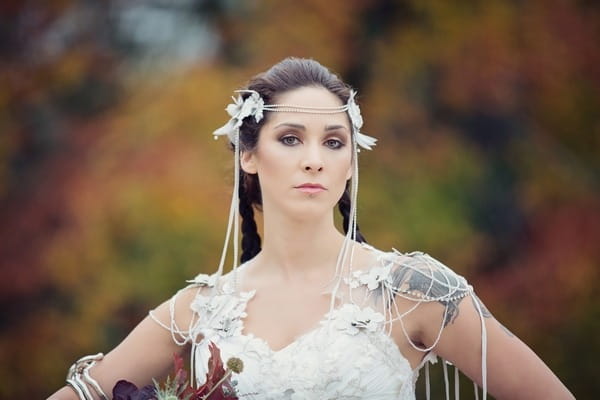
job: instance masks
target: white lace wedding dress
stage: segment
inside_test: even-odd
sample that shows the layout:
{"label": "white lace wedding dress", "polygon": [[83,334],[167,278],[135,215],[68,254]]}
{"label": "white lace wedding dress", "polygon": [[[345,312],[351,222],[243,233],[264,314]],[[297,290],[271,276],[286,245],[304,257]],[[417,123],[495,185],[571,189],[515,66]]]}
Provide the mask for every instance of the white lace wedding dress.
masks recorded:
{"label": "white lace wedding dress", "polygon": [[[204,383],[209,355],[208,344],[212,341],[220,347],[222,360],[238,356],[244,363],[243,371],[235,376],[237,393],[240,399],[414,399],[416,381],[421,367],[428,361],[435,361],[436,356],[429,351],[418,368],[413,370],[390,335],[391,324],[417,309],[422,302],[438,302],[445,306],[444,320],[440,325],[440,335],[445,324],[457,311],[456,307],[462,298],[474,292],[467,282],[438,261],[423,253],[382,252],[369,246],[371,250],[377,252],[377,262],[369,268],[350,273],[338,293],[345,293],[332,311],[325,315],[318,325],[282,349],[275,351],[262,339],[243,332],[246,305],[254,297],[254,292],[236,292],[226,277],[201,274],[190,283],[199,289],[190,306],[196,316],[189,329],[181,330],[175,323],[175,317],[171,314],[171,324],[167,325],[155,318],[158,323],[170,330],[177,343],[192,342],[192,364],[198,385]],[[394,302],[397,295],[415,302],[415,306],[399,314]],[[177,298],[176,294],[171,301],[173,315]]]}

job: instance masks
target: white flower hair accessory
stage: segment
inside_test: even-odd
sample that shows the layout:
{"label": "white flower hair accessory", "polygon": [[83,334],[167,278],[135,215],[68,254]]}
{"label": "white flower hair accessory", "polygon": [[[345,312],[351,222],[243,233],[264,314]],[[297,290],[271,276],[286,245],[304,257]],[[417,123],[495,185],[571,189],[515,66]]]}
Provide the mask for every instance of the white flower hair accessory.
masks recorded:
{"label": "white flower hair accessory", "polygon": [[346,106],[348,114],[353,126],[353,130],[355,138],[357,145],[368,150],[372,150],[372,146],[374,146],[377,140],[376,138],[366,135],[360,132],[363,124],[363,121],[360,109],[358,105],[355,101],[356,91],[351,90],[349,99]]}
{"label": "white flower hair accessory", "polygon": [[251,93],[246,99],[242,98],[241,94],[236,98],[232,97],[234,103],[228,105],[225,110],[232,117],[226,124],[213,132],[215,139],[221,136],[227,136],[231,142],[237,145],[237,135],[244,119],[252,115],[257,123],[263,119],[264,115],[264,111],[283,112],[293,112],[323,114],[331,114],[343,112],[347,112],[351,122],[354,139],[357,145],[362,148],[369,150],[375,145],[377,139],[360,132],[363,122],[360,109],[355,100],[356,91],[351,90],[349,98],[346,104],[338,107],[311,107],[295,105],[281,104],[270,104],[266,105],[259,93],[253,90],[238,90],[237,93]]}
{"label": "white flower hair accessory", "polygon": [[242,99],[241,93],[237,98],[232,97],[234,103],[228,105],[226,108],[227,113],[231,116],[231,119],[222,127],[214,131],[213,135],[217,140],[218,136],[227,135],[229,139],[232,143],[237,144],[236,133],[242,125],[244,118],[253,115],[257,124],[263,117],[264,101],[258,92],[251,90],[239,90],[235,92],[242,93],[247,92],[252,94],[245,99]]}

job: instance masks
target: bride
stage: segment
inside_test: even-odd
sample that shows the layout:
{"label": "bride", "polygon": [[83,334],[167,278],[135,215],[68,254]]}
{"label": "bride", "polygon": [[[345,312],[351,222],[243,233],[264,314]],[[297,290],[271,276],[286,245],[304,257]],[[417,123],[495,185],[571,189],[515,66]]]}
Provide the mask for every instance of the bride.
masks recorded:
{"label": "bride", "polygon": [[[219,269],[212,275],[198,275],[190,284],[154,310],[111,352],[90,362],[81,360],[69,377],[68,384],[49,398],[54,399],[103,398],[120,378],[142,386],[168,374],[174,353],[190,352],[193,378],[198,386],[205,380],[210,341],[220,348],[223,359],[234,356],[243,360],[244,370],[236,376],[238,397],[253,399],[415,399],[415,384],[422,368],[429,381],[428,366],[440,356],[445,378],[450,363],[465,374],[478,386],[498,399],[573,399],[572,395],[534,352],[497,322],[481,303],[466,280],[427,254],[416,252],[381,251],[367,244],[356,223],[359,150],[370,150],[377,140],[361,133],[362,120],[354,91],[327,69],[313,60],[289,58],[253,78],[227,110],[232,119],[214,134],[228,137],[234,153],[235,179],[228,230]],[[233,243],[234,263],[231,273],[222,273],[231,235]],[[344,235],[335,228],[334,213],[336,206],[342,214]],[[262,213],[263,236],[259,237],[254,212]],[[238,234],[240,221],[242,253],[238,255]]]}

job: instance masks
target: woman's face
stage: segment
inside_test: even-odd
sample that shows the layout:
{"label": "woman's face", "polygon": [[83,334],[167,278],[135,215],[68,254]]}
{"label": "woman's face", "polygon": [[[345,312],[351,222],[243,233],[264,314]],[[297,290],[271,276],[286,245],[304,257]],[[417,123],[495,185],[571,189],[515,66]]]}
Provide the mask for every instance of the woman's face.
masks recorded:
{"label": "woman's face", "polygon": [[[261,129],[256,149],[242,154],[241,165],[245,173],[258,173],[263,203],[263,210],[278,209],[282,212],[301,218],[320,216],[331,211],[342,195],[347,181],[352,175],[352,149],[350,123],[346,113],[324,114],[289,112],[269,112],[268,119]],[[323,87],[303,87],[281,94],[276,100],[276,104],[313,107],[335,107],[343,105],[340,99]]]}

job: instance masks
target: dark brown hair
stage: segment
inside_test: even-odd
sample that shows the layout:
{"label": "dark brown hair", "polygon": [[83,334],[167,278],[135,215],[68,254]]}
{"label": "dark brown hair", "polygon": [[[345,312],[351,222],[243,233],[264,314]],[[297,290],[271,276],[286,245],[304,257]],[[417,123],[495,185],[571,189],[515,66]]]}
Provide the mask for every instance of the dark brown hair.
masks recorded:
{"label": "dark brown hair", "polygon": [[[338,97],[344,105],[350,96],[350,87],[325,67],[316,61],[309,59],[287,58],[251,79],[245,89],[257,91],[267,105],[276,103],[276,98],[286,92],[303,87],[311,86],[325,88]],[[254,174],[249,174],[240,169],[239,204],[239,211],[242,218],[242,246],[241,263],[251,259],[261,250],[261,241],[254,218],[254,207],[260,210],[262,206],[262,201],[258,176]],[[268,116],[268,111],[258,124],[253,118],[246,118],[240,129],[240,145],[241,151],[252,151],[256,148],[260,130]],[[343,218],[343,226],[345,233],[349,229],[350,200],[348,184],[338,203],[338,207]],[[360,242],[366,242],[357,225],[356,240]],[[244,94],[244,98],[250,94]]]}

